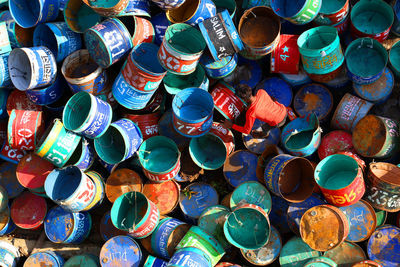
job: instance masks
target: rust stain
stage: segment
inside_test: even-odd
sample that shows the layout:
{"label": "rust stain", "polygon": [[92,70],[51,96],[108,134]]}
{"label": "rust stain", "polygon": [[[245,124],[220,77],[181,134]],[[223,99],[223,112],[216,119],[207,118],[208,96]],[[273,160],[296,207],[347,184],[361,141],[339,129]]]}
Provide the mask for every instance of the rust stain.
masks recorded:
{"label": "rust stain", "polygon": [[173,181],[172,180],[162,183],[150,182],[144,185],[143,190],[143,194],[156,205],[159,209],[161,215],[170,213],[177,205],[179,200],[179,190],[178,185]]}
{"label": "rust stain", "polygon": [[387,84],[387,77],[384,73],[377,81],[371,84],[364,85],[360,86],[360,90],[365,94],[366,92],[367,94],[373,96],[371,97],[375,97],[380,94],[382,88],[386,88]]}
{"label": "rust stain", "polygon": [[133,191],[142,192],[143,186],[142,180],[138,174],[132,170],[128,169],[120,169],[113,172],[106,181],[106,185],[105,189],[107,198],[113,203],[120,196],[125,193]]}
{"label": "rust stain", "polygon": [[306,93],[304,97],[305,108],[307,112],[313,111],[317,109],[320,105],[321,104],[321,100],[319,96],[317,94],[311,93]]}
{"label": "rust stain", "polygon": [[383,148],[386,138],[386,130],[385,126],[381,120],[376,116],[372,115],[368,115],[359,121],[356,125],[353,132],[353,139],[352,139],[354,147],[359,154],[363,156],[373,156],[379,152]]}

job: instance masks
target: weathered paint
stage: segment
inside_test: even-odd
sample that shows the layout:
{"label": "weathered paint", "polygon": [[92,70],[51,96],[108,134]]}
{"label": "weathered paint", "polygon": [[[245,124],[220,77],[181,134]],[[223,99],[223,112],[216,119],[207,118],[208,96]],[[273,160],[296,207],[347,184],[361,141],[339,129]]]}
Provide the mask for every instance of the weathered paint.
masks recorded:
{"label": "weathered paint", "polygon": [[142,267],[167,267],[167,262],[153,256],[149,255],[144,263],[144,266]]}
{"label": "weathered paint", "polygon": [[300,237],[293,237],[283,245],[279,258],[279,262],[282,267],[302,267],[309,259],[318,257],[322,255],[321,252],[314,250],[307,245]]}
{"label": "weathered paint", "polygon": [[97,267],[100,265],[98,256],[96,256],[92,254],[88,254],[84,253],[86,254],[77,255],[70,258],[64,263],[63,267],[75,267],[79,266],[92,267]]}
{"label": "weathered paint", "polygon": [[25,92],[18,90],[12,90],[8,96],[7,101],[6,107],[8,115],[10,115],[13,109],[22,110],[42,111],[42,107],[38,105],[37,105],[30,101]]}
{"label": "weathered paint", "polygon": [[92,8],[97,13],[105,17],[116,16],[121,14],[127,7],[130,1],[128,0],[114,0],[110,1],[104,0],[95,1],[83,0],[83,2]]}
{"label": "weathered paint", "polygon": [[336,267],[338,266],[335,262],[328,258],[324,257],[318,257],[310,260],[303,266],[306,267]]}
{"label": "weathered paint", "polygon": [[240,185],[234,190],[230,199],[230,207],[233,211],[238,207],[245,204],[252,204],[256,205],[260,207],[269,214],[271,210],[272,206],[272,202],[271,197],[267,189],[261,184],[257,182],[245,182]]}
{"label": "weathered paint", "polygon": [[298,35],[281,34],[279,42],[277,46],[271,54],[271,66],[270,64],[271,73],[297,74],[299,71],[300,53],[297,44]]}
{"label": "weathered paint", "polygon": [[47,210],[47,205],[45,199],[32,193],[28,192],[25,192],[16,198],[15,198],[11,205],[11,217],[14,223],[19,227],[23,229],[32,229],[30,230],[38,229],[43,223],[46,216]]}
{"label": "weathered paint", "polygon": [[256,170],[256,175],[260,183],[265,184],[264,176],[265,168],[269,161],[274,157],[282,153],[283,153],[280,149],[280,148],[275,145],[267,145],[262,153],[258,158],[258,160]]}
{"label": "weathered paint", "polygon": [[220,81],[217,84],[211,92],[211,96],[212,96],[215,108],[220,113],[227,119],[234,121],[244,110],[246,106],[245,102],[235,95],[235,89],[231,86],[224,82]]}
{"label": "weathered paint", "polygon": [[214,3],[210,0],[186,0],[183,5],[177,8],[170,10],[166,10],[166,14],[169,21],[176,24],[179,23],[186,23],[190,25],[195,26],[200,22],[205,20],[211,17],[216,15],[216,7]]}
{"label": "weathered paint", "polygon": [[24,263],[24,267],[39,267],[43,266],[60,267],[65,266],[64,263],[64,259],[57,252],[51,251],[44,251],[42,252],[37,252],[29,256]]}
{"label": "weathered paint", "polygon": [[238,65],[232,74],[224,78],[223,80],[233,86],[240,84],[248,84],[251,88],[255,88],[257,84],[261,81],[262,77],[262,71],[260,65],[256,61],[247,59],[239,55],[238,58]]}
{"label": "weathered paint", "polygon": [[43,186],[48,174],[54,169],[54,165],[31,152],[23,157],[20,161],[17,166],[16,172],[16,176],[21,185],[27,188],[31,189],[35,189],[39,188]]}
{"label": "weathered paint", "polygon": [[175,181],[171,180],[162,183],[150,182],[146,183],[143,187],[143,194],[151,201],[156,204],[160,212],[160,215],[164,215],[169,213],[173,211],[177,206],[179,201],[180,187]]}
{"label": "weathered paint", "polygon": [[352,135],[349,133],[345,131],[341,130],[335,130],[330,132],[324,136],[322,138],[320,146],[318,148],[318,155],[320,160],[322,160],[326,157],[341,151],[347,151],[355,153],[355,151],[352,142]]}
{"label": "weathered paint", "polygon": [[[248,150],[254,153],[259,154],[263,153],[267,146],[272,145],[278,145],[280,140],[281,130],[277,127],[270,129],[268,137],[264,138],[255,138],[250,134],[242,134],[242,138],[243,142]],[[261,127],[264,123],[257,119],[256,120],[253,126],[252,130],[261,131],[262,129]]]}
{"label": "weathered paint", "polygon": [[366,261],[362,261],[353,265],[352,267],[383,267],[382,265],[373,261],[369,260],[364,260]]}
{"label": "weathered paint", "polygon": [[139,267],[142,259],[142,253],[140,248],[138,244],[132,237],[128,236],[117,236],[112,238],[105,243],[101,249],[100,254],[100,263],[102,267],[107,267],[124,266]]}
{"label": "weathered paint", "polygon": [[324,253],[324,257],[330,258],[332,260],[340,266],[349,266],[356,263],[367,259],[367,257],[362,248],[358,245],[354,243],[348,242],[344,242],[335,248],[327,251]]}
{"label": "weathered paint", "polygon": [[143,184],[142,179],[139,174],[134,171],[129,169],[124,168],[113,171],[106,181],[106,185],[105,189],[106,191],[106,195],[108,199],[113,204],[117,198],[123,194],[131,191],[135,191],[142,192],[143,188]]}
{"label": "weathered paint", "polygon": [[24,188],[18,181],[16,175],[16,171],[17,165],[13,163],[8,162],[4,162],[0,164],[0,184],[7,192],[7,194],[10,199],[13,198],[17,197],[19,195],[23,192]]}
{"label": "weathered paint", "polygon": [[136,114],[130,113],[127,109],[127,112],[123,114],[123,117],[129,119],[138,125],[143,135],[143,140],[146,140],[151,137],[154,136],[158,135],[159,130],[158,123],[160,119],[161,115],[160,111],[152,113],[144,114]]}
{"label": "weathered paint", "polygon": [[0,263],[3,265],[12,267],[16,267],[20,256],[20,252],[19,251],[16,247],[9,243],[4,241],[0,241]]}
{"label": "weathered paint", "polygon": [[286,215],[290,202],[289,202],[282,198],[274,195],[274,194],[271,195],[272,203],[272,208],[269,217],[270,220],[272,225],[276,227],[281,234],[286,234],[291,232],[290,228],[288,224],[288,220]]}
{"label": "weathered paint", "polygon": [[128,233],[127,232],[116,228],[113,224],[111,220],[110,211],[107,211],[103,216],[100,222],[100,226],[99,228],[100,234],[102,238],[105,242],[112,238],[116,236],[122,235],[126,235]]}
{"label": "weathered paint", "polygon": [[79,33],[83,33],[87,30],[101,21],[101,16],[97,13],[91,8],[80,0],[69,0],[66,4],[64,8],[63,14],[66,22],[69,28],[75,32]]}
{"label": "weathered paint", "polygon": [[231,154],[224,164],[223,168],[224,176],[228,183],[234,187],[236,187],[245,182],[250,181],[258,181],[256,174],[257,159],[256,155],[248,151],[244,150],[238,150]]}
{"label": "weathered paint", "polygon": [[271,0],[271,7],[277,15],[284,18],[294,24],[299,25],[307,24],[317,17],[322,5],[322,0],[312,0],[314,1],[309,0],[303,1],[298,4],[291,6],[286,6],[286,1],[278,0]]}
{"label": "weathered paint", "polygon": [[[387,218],[388,212],[383,210],[381,210],[374,208],[374,209],[376,216],[377,220],[376,227],[377,228],[385,224]],[[400,227],[400,223],[399,225],[396,226]]]}
{"label": "weathered paint", "polygon": [[238,57],[237,54],[220,59],[222,60],[215,61],[209,55],[205,53],[200,59],[200,63],[203,67],[208,77],[215,79],[221,79],[228,76],[234,71],[237,66],[238,61]]}
{"label": "weathered paint", "polygon": [[198,226],[207,233],[211,235],[221,244],[224,249],[228,249],[230,246],[223,233],[223,227],[227,217],[230,213],[230,209],[224,206],[220,205],[216,205],[210,207],[203,211],[198,220]]}
{"label": "weathered paint", "polygon": [[294,109],[299,116],[304,116],[311,112],[315,113],[320,121],[324,121],[328,116],[332,109],[333,105],[333,97],[330,91],[324,86],[317,84],[312,84],[303,86],[297,93],[294,98],[293,105]]}
{"label": "weathered paint", "polygon": [[338,23],[346,19],[349,13],[350,8],[349,1],[350,0],[341,0],[339,1],[335,0],[335,1],[322,2],[321,10],[320,11],[318,15],[315,19],[314,22],[320,25],[333,25]]}
{"label": "weathered paint", "polygon": [[210,258],[207,254],[207,253],[200,249],[195,247],[187,247],[180,249],[173,255],[171,259],[168,263],[168,266],[175,267],[186,267],[193,266],[212,267],[213,265]]}
{"label": "weathered paint", "polygon": [[400,265],[400,254],[398,253],[400,244],[400,228],[395,227],[390,225],[386,225],[377,229],[371,236],[368,242],[367,252],[370,259],[386,267],[394,267]]}

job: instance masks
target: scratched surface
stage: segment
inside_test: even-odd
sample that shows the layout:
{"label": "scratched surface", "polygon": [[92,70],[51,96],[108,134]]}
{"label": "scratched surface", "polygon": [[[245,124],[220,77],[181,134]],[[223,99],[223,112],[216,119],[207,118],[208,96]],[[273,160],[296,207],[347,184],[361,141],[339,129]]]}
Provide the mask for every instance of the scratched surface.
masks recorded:
{"label": "scratched surface", "polygon": [[318,148],[318,155],[320,159],[321,160],[330,155],[335,154],[340,151],[349,151],[355,153],[355,151],[352,142],[352,135],[349,133],[345,131],[341,130],[335,130],[328,133],[322,137],[321,143],[319,147]]}
{"label": "scratched surface", "polygon": [[227,217],[230,212],[229,208],[221,205],[217,205],[207,208],[200,216],[198,222],[198,226],[203,230],[217,239],[222,246],[226,249],[230,247],[230,245],[226,239],[223,232],[223,227]]}
{"label": "scratched surface", "polygon": [[370,259],[386,267],[396,267],[400,266],[400,253],[398,253],[400,248],[400,228],[390,225],[385,225],[376,230],[371,236],[368,242],[367,252]]}
{"label": "scratched surface", "polygon": [[163,215],[172,212],[177,205],[179,200],[179,196],[180,190],[179,186],[174,180],[170,180],[162,183],[149,182],[144,185],[143,190],[143,194],[151,201],[156,204],[156,205],[160,211],[160,214]]}
{"label": "scratched surface", "polygon": [[35,253],[28,257],[24,264],[24,267],[60,267],[65,266],[64,263],[64,259],[58,254],[52,251],[47,251],[49,252],[39,252]]}
{"label": "scratched surface", "polygon": [[[242,134],[242,138],[245,145],[247,149],[254,153],[259,154],[263,153],[263,152],[269,144],[270,145],[277,145],[279,144],[281,132],[279,128],[276,127],[271,129],[267,138],[254,138],[251,134],[247,135],[248,134]],[[264,123],[257,119],[256,120],[252,129],[253,130],[261,131],[262,129],[261,127]]]}
{"label": "scratched surface", "polygon": [[139,267],[142,259],[142,252],[137,242],[132,238],[128,236],[116,236],[107,241],[103,246],[100,252],[100,262],[102,267],[123,267],[127,266],[134,267]]}
{"label": "scratched surface", "polygon": [[223,169],[225,178],[232,186],[236,187],[245,182],[250,181],[258,181],[256,174],[256,168],[258,159],[257,155],[245,150],[238,150],[231,154],[225,163]]}
{"label": "scratched surface", "polygon": [[230,199],[230,206],[232,210],[244,204],[253,204],[258,206],[262,208],[265,212],[270,213],[272,206],[272,201],[271,196],[267,189],[263,185],[258,182],[246,182],[238,186],[235,190],[234,190]]}
{"label": "scratched surface", "polygon": [[367,257],[362,248],[358,245],[354,243],[348,242],[344,242],[335,248],[327,251],[324,253],[324,257],[327,257],[331,259],[335,262],[340,266],[342,267],[353,266],[353,263],[354,264],[367,259]]}
{"label": "scratched surface", "polygon": [[218,204],[219,201],[217,192],[211,185],[203,183],[193,183],[181,191],[180,196],[180,207],[183,213],[187,216],[194,218],[199,218],[200,214],[207,208]]}

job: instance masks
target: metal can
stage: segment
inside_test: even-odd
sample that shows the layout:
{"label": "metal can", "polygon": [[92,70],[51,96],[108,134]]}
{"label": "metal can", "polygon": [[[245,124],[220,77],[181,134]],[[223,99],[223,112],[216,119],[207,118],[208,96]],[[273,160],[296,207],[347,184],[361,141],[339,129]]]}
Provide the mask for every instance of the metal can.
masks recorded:
{"label": "metal can", "polygon": [[230,212],[229,208],[221,205],[217,205],[209,207],[203,211],[198,220],[198,226],[207,233],[213,236],[221,245],[226,251],[230,246],[223,233],[223,227],[226,219]]}
{"label": "metal can", "polygon": [[166,10],[166,15],[169,21],[176,24],[179,23],[186,23],[190,25],[195,26],[202,21],[216,15],[216,7],[214,3],[210,0],[185,0],[185,2],[180,6],[171,10]]}
{"label": "metal can", "polygon": [[352,267],[382,267],[382,265],[373,261],[369,260],[364,260],[366,261],[362,261],[353,265]]}
{"label": "metal can", "polygon": [[350,8],[349,1],[350,0],[343,0],[339,1],[336,1],[331,4],[322,2],[322,5],[320,11],[318,15],[315,19],[314,22],[320,25],[333,25],[338,23],[346,19],[349,13]]}
{"label": "metal can", "polygon": [[312,267],[316,266],[327,267],[336,267],[338,266],[335,262],[328,258],[324,257],[318,257],[310,260],[303,266],[306,267]]}
{"label": "metal can", "polygon": [[88,267],[96,267],[100,266],[99,259],[98,257],[92,254],[90,254],[84,253],[86,254],[77,255],[70,258],[64,263],[63,267],[72,267],[82,265]]}
{"label": "metal can", "polygon": [[116,236],[125,235],[127,234],[127,232],[119,229],[114,226],[111,220],[110,211],[107,211],[103,216],[100,222],[100,234],[103,240],[106,242],[110,239]]}
{"label": "metal can", "polygon": [[247,104],[237,96],[235,94],[235,89],[226,83],[221,81],[217,83],[217,84],[214,88],[211,93],[214,103],[215,109],[221,113],[226,119],[233,121],[243,112]]}
{"label": "metal can", "polygon": [[261,184],[265,184],[264,175],[266,166],[271,159],[276,156],[283,153],[276,145],[267,145],[262,153],[258,158],[258,160],[256,170],[256,175],[258,179],[258,180]]}
{"label": "metal can", "polygon": [[239,150],[232,153],[224,163],[223,170],[224,176],[228,183],[234,187],[236,187],[245,182],[252,181],[258,181],[256,174],[256,168],[258,159],[256,155],[246,150]]}
{"label": "metal can", "polygon": [[335,130],[330,132],[323,137],[322,138],[320,146],[318,148],[318,155],[320,160],[322,160],[328,156],[332,155],[338,153],[336,152],[346,151],[354,153],[355,151],[352,142],[352,135],[349,133],[345,131],[341,130]]}
{"label": "metal can", "polygon": [[169,72],[166,75],[163,80],[164,87],[169,94],[174,95],[185,89],[189,88],[193,88],[193,87],[202,89],[208,92],[209,86],[209,80],[206,75],[204,68],[200,65],[197,65],[196,70],[192,73],[188,75],[179,75]]}
{"label": "metal can", "polygon": [[10,214],[13,221],[17,226],[23,229],[28,229],[33,230],[37,229],[43,225],[46,216],[47,210],[47,205],[45,199],[32,193],[28,192],[25,192],[16,198],[15,198],[11,205],[11,212]]}
{"label": "metal can", "polygon": [[20,255],[19,251],[16,247],[9,243],[4,241],[0,241],[0,263],[6,266],[15,267],[17,266],[17,263],[20,257]]}
{"label": "metal can", "polygon": [[321,252],[314,250],[307,245],[300,237],[293,237],[283,245],[279,258],[279,262],[282,267],[286,267],[293,266],[298,267],[302,266],[312,258],[318,257],[322,255]]}
{"label": "metal can", "polygon": [[[400,42],[395,42],[389,51],[389,62],[390,66],[396,77],[400,77],[400,66],[397,59],[399,58],[400,54]],[[398,3],[397,5],[399,9],[399,13],[400,11],[400,1],[395,2]],[[399,26],[400,28],[400,25]]]}
{"label": "metal can", "polygon": [[104,1],[97,1],[83,0],[83,2],[92,8],[97,13],[105,17],[116,16],[121,14],[127,7],[130,1],[128,0],[113,0],[112,2]]}
{"label": "metal can", "polygon": [[101,17],[100,14],[96,13],[92,8],[87,5],[81,0],[68,0],[65,6],[63,11],[65,20],[69,28],[75,32],[79,33],[83,33],[87,30],[101,21]]}
{"label": "metal can", "polygon": [[64,266],[64,260],[61,255],[60,256],[57,252],[51,251],[45,251],[43,252],[38,252],[34,253],[28,257],[24,263],[24,267],[28,267],[30,266],[34,267],[47,266],[60,267]]}
{"label": "metal can", "polygon": [[242,205],[247,204],[251,204],[256,205],[262,208],[265,212],[269,214],[271,210],[272,206],[272,200],[270,195],[267,189],[261,184],[257,182],[245,182],[240,185],[234,190],[230,199],[230,209],[234,210]]}
{"label": "metal can", "polygon": [[127,264],[132,267],[139,267],[142,259],[142,254],[141,249],[139,245],[132,237],[128,236],[117,236],[112,238],[105,243],[101,249],[100,254],[100,263],[102,267],[107,267],[116,266],[124,264]]}
{"label": "metal can", "polygon": [[82,138],[79,145],[78,146],[74,153],[66,164],[67,165],[72,165],[76,166],[83,171],[85,171],[90,168],[93,164],[95,160],[96,154],[95,156],[94,150],[91,144],[92,143],[89,143],[87,139],[83,138]]}
{"label": "metal can", "polygon": [[170,180],[162,183],[150,182],[146,183],[143,187],[143,194],[151,201],[156,204],[160,212],[160,215],[164,215],[173,212],[177,206],[179,201],[180,187],[174,180]]}
{"label": "metal can", "polygon": [[30,90],[25,91],[27,98],[33,103],[37,105],[47,105],[55,103],[55,102],[61,98],[64,93],[64,91],[66,87],[66,83],[64,78],[59,74],[58,74],[56,79],[54,83],[48,87]]}
{"label": "metal can", "polygon": [[84,210],[84,211],[88,211],[101,205],[102,202],[104,198],[105,192],[105,184],[102,176],[98,173],[94,171],[88,171],[90,172],[86,172],[86,174],[93,182],[95,186],[96,190],[94,197],[90,203]]}
{"label": "metal can", "polygon": [[143,114],[135,114],[131,113],[127,110],[122,116],[126,118],[137,124],[141,131],[143,135],[143,140],[146,140],[151,137],[159,135],[158,134],[159,130],[158,123],[160,119],[161,115],[161,112],[159,111],[153,113]]}
{"label": "metal can", "polygon": [[238,58],[237,54],[223,58],[220,60],[215,61],[211,57],[211,56],[206,53],[205,52],[200,59],[200,64],[202,65],[206,72],[208,77],[212,78],[213,79],[221,79],[230,75],[235,69],[237,65],[238,59]]}
{"label": "metal can", "polygon": [[27,154],[27,152],[23,150],[12,149],[9,145],[7,140],[4,140],[0,151],[0,158],[11,163],[18,164],[22,157]]}
{"label": "metal can", "polygon": [[167,262],[164,261],[158,258],[154,257],[150,255],[149,255],[144,263],[144,266],[142,267],[167,267]]}
{"label": "metal can", "polygon": [[[9,8],[12,15],[17,24],[24,28],[28,28],[33,27],[41,23],[48,21],[52,21],[56,19],[58,15],[59,11],[59,0],[44,0],[32,2],[28,0],[18,0],[8,4]],[[35,10],[35,12],[31,11]]]}
{"label": "metal can", "polygon": [[[202,250],[198,248],[194,247],[186,247],[176,251],[176,252],[172,257],[168,263],[168,266],[175,267],[187,267],[191,266],[187,264],[193,264],[198,266],[207,267],[212,267],[213,265],[209,256]],[[190,259],[190,262],[189,260],[185,261],[185,259]]]}
{"label": "metal can", "polygon": [[16,197],[21,194],[24,190],[24,188],[18,181],[16,174],[17,165],[14,163],[8,162],[4,162],[0,164],[0,184],[7,192],[8,198],[11,199]]}
{"label": "metal can", "polygon": [[280,37],[279,42],[276,48],[272,51],[271,56],[271,66],[270,64],[271,73],[297,74],[298,74],[299,70],[300,54],[297,44],[298,35],[294,35],[282,34]]}
{"label": "metal can", "polygon": [[345,242],[343,242],[337,247],[333,249],[329,250],[324,253],[324,257],[330,258],[332,260],[337,264],[340,266],[341,265],[351,265],[361,261],[367,259],[367,257],[361,247],[355,243]]}
{"label": "metal can", "polygon": [[[181,150],[189,144],[190,140],[191,139],[187,137],[182,135],[178,132],[175,129],[173,125],[173,114],[172,110],[167,110],[160,119],[159,122],[159,134],[167,137],[173,140],[178,146],[180,150]],[[190,154],[186,155],[190,158]]]}
{"label": "metal can", "polygon": [[294,98],[293,105],[294,109],[299,116],[305,116],[310,112],[314,112],[317,116],[319,121],[323,122],[329,115],[332,109],[333,105],[333,97],[329,89],[324,86],[317,84],[313,83],[308,85],[303,86],[297,93]]}
{"label": "metal can", "polygon": [[400,259],[398,253],[397,254],[400,238],[400,228],[394,227],[396,226],[387,225],[379,228],[372,234],[368,242],[367,252],[370,259],[383,266],[394,267],[400,265]]}
{"label": "metal can", "polygon": [[131,191],[135,191],[142,192],[143,188],[143,184],[142,179],[139,174],[134,171],[129,169],[124,168],[113,171],[106,181],[106,195],[108,199],[113,204],[117,198],[123,194]]}
{"label": "metal can", "polygon": [[276,14],[294,24],[302,25],[310,22],[317,17],[322,5],[322,0],[309,0],[303,1],[297,5],[287,6],[285,1],[281,0],[271,0],[271,7]]}

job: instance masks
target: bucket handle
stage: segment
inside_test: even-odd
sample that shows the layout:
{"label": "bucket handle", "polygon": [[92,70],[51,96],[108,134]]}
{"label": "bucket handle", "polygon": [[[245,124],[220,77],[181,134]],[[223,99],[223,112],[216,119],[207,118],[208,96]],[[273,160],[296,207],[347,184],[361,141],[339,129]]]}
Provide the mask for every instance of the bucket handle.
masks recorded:
{"label": "bucket handle", "polygon": [[[356,48],[358,49],[362,48],[364,44],[364,40],[368,38],[362,38],[361,41],[360,45]],[[371,40],[371,44],[370,45],[366,44],[367,47],[372,49],[374,47],[373,45],[373,41],[370,37],[369,39]]]}

